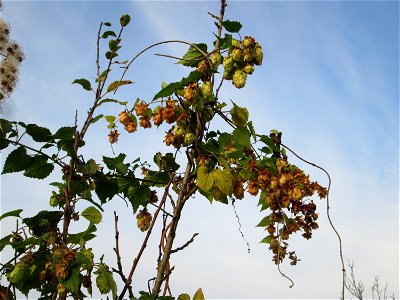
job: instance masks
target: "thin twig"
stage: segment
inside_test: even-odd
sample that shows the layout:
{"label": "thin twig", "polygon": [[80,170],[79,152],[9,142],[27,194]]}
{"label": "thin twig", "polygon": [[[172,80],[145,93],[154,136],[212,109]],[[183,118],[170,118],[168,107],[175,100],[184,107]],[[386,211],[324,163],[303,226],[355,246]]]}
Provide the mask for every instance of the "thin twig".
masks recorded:
{"label": "thin twig", "polygon": [[331,219],[330,212],[330,207],[329,196],[331,185],[331,178],[329,173],[323,168],[313,163],[308,161],[301,157],[295,152],[284,144],[280,145],[289,151],[299,159],[308,164],[321,170],[326,174],[328,178],[327,199],[327,217],[331,227],[335,233],[338,239],[339,243],[339,254],[341,262],[342,268],[342,284],[341,299],[345,299],[344,296],[346,279],[345,274],[346,271],[344,262],[342,246],[342,240],[340,235],[334,225]]}
{"label": "thin twig", "polygon": [[171,254],[174,253],[175,253],[182,250],[188,246],[193,242],[195,237],[200,234],[198,233],[194,233],[196,234],[193,234],[192,238],[183,245],[175,249],[171,250]]}
{"label": "thin twig", "polygon": [[[116,212],[114,210],[115,235],[115,240],[116,244],[114,250],[116,255],[117,261],[117,265],[118,269],[116,273],[118,273],[125,284],[127,281],[127,279],[123,272],[120,253],[119,248],[119,239],[118,220],[118,216]],[[134,297],[131,286],[128,287],[129,291],[128,290],[130,299],[131,298]]]}
{"label": "thin twig", "polygon": [[250,246],[241,229],[242,227],[240,220],[240,219],[236,210],[235,201],[234,197],[233,199],[232,197],[232,205],[234,210],[235,216],[236,216],[239,227],[238,229],[241,235],[243,240],[244,240],[247,245],[248,251],[249,254],[251,250],[250,247]]}

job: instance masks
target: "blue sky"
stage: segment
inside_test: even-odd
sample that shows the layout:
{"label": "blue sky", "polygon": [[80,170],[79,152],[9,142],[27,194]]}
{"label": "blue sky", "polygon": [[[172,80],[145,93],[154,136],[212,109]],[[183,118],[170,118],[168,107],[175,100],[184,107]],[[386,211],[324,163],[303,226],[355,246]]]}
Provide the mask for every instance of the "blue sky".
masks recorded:
{"label": "blue sky", "polygon": [[[247,81],[246,89],[236,90],[228,83],[220,96],[247,107],[257,131],[267,134],[271,128],[282,131],[284,143],[306,158],[326,168],[333,178],[331,194],[332,218],[343,237],[345,257],[354,262],[359,278],[370,287],[376,274],[388,285],[388,291],[399,295],[399,3],[394,1],[235,1],[228,4],[226,19],[239,20],[243,24],[242,35],[252,35],[264,48],[264,62]],[[76,78],[95,78],[95,44],[99,21],[110,21],[118,25],[119,16],[127,12],[133,19],[125,34],[124,46],[120,55],[128,59],[150,44],[164,40],[177,39],[211,44],[215,27],[207,12],[219,12],[218,2],[194,1],[128,1],[108,2],[9,1],[2,15],[12,26],[12,37],[22,44],[26,54],[17,91],[3,108],[3,118],[38,123],[54,130],[63,125],[72,125],[76,109],[81,122],[91,101],[90,94],[70,83]],[[192,293],[201,286],[207,298],[337,298],[340,291],[340,270],[337,240],[328,223],[325,213],[325,201],[319,201],[320,226],[311,240],[295,239],[292,243],[302,261],[297,267],[284,266],[284,272],[295,280],[295,287],[290,289],[286,280],[279,275],[265,246],[258,243],[263,237],[263,231],[254,227],[262,217],[256,206],[258,200],[249,197],[237,203],[243,231],[251,246],[250,255],[237,229],[237,223],[232,207],[209,203],[199,195],[188,203],[176,243],[181,245],[197,231],[201,234],[189,248],[173,257],[172,262],[176,267],[171,286],[174,293],[187,292]],[[152,55],[157,52],[178,56],[184,54],[186,47],[169,44],[151,51],[135,62],[127,75],[136,83],[120,92],[122,100],[151,99],[163,81],[170,82],[180,79],[187,70],[168,59]],[[135,219],[123,203],[116,200],[106,205],[104,220],[100,226],[99,243],[91,245],[99,255],[104,252],[110,264],[114,262],[110,238],[113,234],[112,211],[120,211],[122,254],[128,266],[137,253],[143,234],[135,230]],[[46,208],[51,190],[43,181],[26,180],[19,174],[10,174],[1,178],[1,212],[24,207],[27,214]],[[124,135],[114,149],[135,158],[140,155],[151,161],[154,150],[168,150],[161,143],[162,137],[154,128],[131,136]],[[105,122],[97,122],[87,137],[89,146],[83,152],[92,156],[111,155]],[[157,249],[148,247],[134,282],[134,290],[143,289],[154,274]],[[291,157],[292,162],[302,167],[322,184],[328,184],[323,174]],[[117,114],[119,108],[110,106],[103,112]],[[12,225],[5,222],[1,224],[3,236]],[[3,164],[7,152],[0,154]]]}

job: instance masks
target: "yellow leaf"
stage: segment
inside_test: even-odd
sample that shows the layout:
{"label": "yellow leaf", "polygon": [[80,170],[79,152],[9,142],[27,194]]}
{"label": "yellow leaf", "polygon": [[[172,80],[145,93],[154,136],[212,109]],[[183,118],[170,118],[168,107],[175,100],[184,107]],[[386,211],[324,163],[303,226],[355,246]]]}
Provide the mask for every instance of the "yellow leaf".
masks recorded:
{"label": "yellow leaf", "polygon": [[109,92],[113,91],[117,89],[117,87],[121,87],[119,86],[130,84],[134,82],[130,80],[126,80],[118,81],[120,80],[116,81],[115,81],[108,86],[107,91],[108,92]]}
{"label": "yellow leaf", "polygon": [[201,288],[199,288],[196,292],[193,297],[193,300],[205,300],[205,298],[203,292]]}

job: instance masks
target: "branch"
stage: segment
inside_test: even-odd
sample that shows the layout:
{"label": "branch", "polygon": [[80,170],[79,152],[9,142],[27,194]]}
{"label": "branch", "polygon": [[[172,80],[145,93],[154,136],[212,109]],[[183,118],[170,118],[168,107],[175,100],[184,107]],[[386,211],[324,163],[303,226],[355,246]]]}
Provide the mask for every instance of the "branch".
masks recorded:
{"label": "branch", "polygon": [[[118,274],[119,274],[124,283],[128,282],[127,281],[127,279],[123,272],[122,264],[121,262],[121,258],[119,250],[119,239],[118,220],[118,216],[114,210],[115,231],[115,237],[116,245],[114,249],[115,253],[116,253],[117,263],[118,270],[113,270]],[[131,286],[128,287],[129,291],[129,297],[132,298],[134,297]]]}
{"label": "branch", "polygon": [[178,252],[178,251],[182,250],[188,246],[193,242],[195,237],[198,235],[199,235],[199,233],[195,233],[189,241],[188,241],[183,245],[182,246],[175,249],[171,250],[171,254],[174,253]]}
{"label": "branch", "polygon": [[132,280],[133,273],[134,273],[141,257],[147,245],[148,240],[152,232],[152,230],[157,219],[158,215],[161,210],[161,208],[165,202],[168,194],[170,185],[171,185],[175,174],[173,174],[175,173],[171,174],[170,179],[167,185],[166,185],[164,193],[161,201],[155,213],[151,224],[148,230],[145,238],[140,249],[138,254],[134,260],[129,274],[126,282],[125,283],[124,287],[119,297],[118,298],[119,300],[123,300],[125,298],[123,298]]}

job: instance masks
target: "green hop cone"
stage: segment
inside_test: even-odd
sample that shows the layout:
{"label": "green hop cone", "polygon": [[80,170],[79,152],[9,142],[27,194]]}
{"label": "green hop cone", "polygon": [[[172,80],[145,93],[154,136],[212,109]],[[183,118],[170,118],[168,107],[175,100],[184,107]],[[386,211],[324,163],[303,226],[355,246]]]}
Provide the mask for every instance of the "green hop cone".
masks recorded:
{"label": "green hop cone", "polygon": [[252,53],[252,57],[254,64],[259,65],[261,65],[263,60],[263,51],[261,46],[260,46],[257,42],[254,48]]}
{"label": "green hop cone", "polygon": [[211,61],[213,65],[213,66],[217,67],[220,63],[221,65],[222,55],[221,57],[220,53],[214,52],[211,56]]}
{"label": "green hop cone", "polygon": [[250,75],[253,74],[254,70],[254,66],[249,64],[247,65],[242,69],[245,73]]}
{"label": "green hop cone", "polygon": [[234,72],[232,72],[224,71],[223,76],[224,79],[227,80],[232,80]]}
{"label": "green hop cone", "polygon": [[17,284],[23,281],[28,277],[30,273],[28,264],[23,261],[21,261],[17,263],[14,268],[8,276],[8,281],[13,284]]}
{"label": "green hop cone", "polygon": [[179,125],[175,126],[174,126],[173,130],[175,135],[177,136],[181,136],[185,133],[185,129],[181,126],[177,126]]}
{"label": "green hop cone", "polygon": [[204,113],[204,116],[207,122],[211,121],[212,120],[214,116],[214,112],[212,108],[210,107],[206,107],[206,108],[203,113]]}
{"label": "green hop cone", "polygon": [[230,56],[226,56],[225,58],[224,56],[223,62],[223,66],[225,71],[227,72],[231,72],[233,70],[234,66],[234,61],[232,57]]}
{"label": "green hop cone", "polygon": [[57,292],[60,297],[61,297],[65,296],[67,292],[67,288],[61,283],[58,283],[57,288]]}
{"label": "green hop cone", "polygon": [[244,87],[246,83],[247,75],[244,71],[240,70],[236,70],[233,76],[232,81],[233,85],[237,88],[239,89]]}
{"label": "green hop cone", "polygon": [[207,100],[211,98],[213,94],[212,90],[211,83],[210,81],[205,81],[202,86],[201,89],[202,96]]}
{"label": "green hop cone", "polygon": [[96,278],[96,284],[101,294],[105,294],[109,293],[111,289],[104,274],[100,272]]}
{"label": "green hop cone", "polygon": [[243,52],[240,48],[236,48],[232,50],[232,54],[231,55],[233,59],[234,60],[240,62],[243,60]]}
{"label": "green hop cone", "polygon": [[53,207],[57,206],[59,203],[57,196],[54,195],[50,197],[49,205]]}
{"label": "green hop cone", "polygon": [[189,145],[193,143],[195,139],[195,135],[193,133],[189,132],[187,132],[184,137],[184,143],[185,145]]}
{"label": "green hop cone", "polygon": [[240,48],[240,41],[236,39],[232,39],[232,48],[231,48],[232,50],[236,48]]}
{"label": "green hop cone", "polygon": [[148,230],[150,227],[150,226],[152,219],[152,215],[148,212],[144,210],[143,210],[139,212],[136,217],[137,219],[137,225],[139,229],[143,232]]}
{"label": "green hop cone", "polygon": [[244,40],[242,42],[243,47],[246,48],[253,47],[255,44],[255,39],[253,37],[249,36],[245,36]]}

